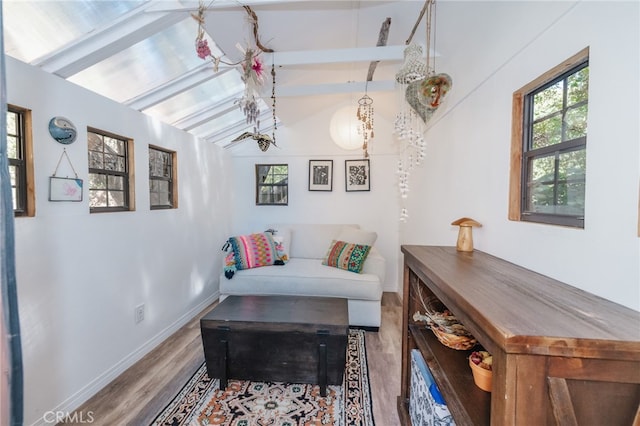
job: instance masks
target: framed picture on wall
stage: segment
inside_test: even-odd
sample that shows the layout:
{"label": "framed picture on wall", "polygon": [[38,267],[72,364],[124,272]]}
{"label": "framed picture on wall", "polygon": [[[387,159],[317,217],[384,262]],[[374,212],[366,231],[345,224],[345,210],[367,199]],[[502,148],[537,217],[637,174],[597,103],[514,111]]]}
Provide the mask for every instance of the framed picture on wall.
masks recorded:
{"label": "framed picture on wall", "polygon": [[333,160],[309,160],[309,191],[332,191],[333,171]]}
{"label": "framed picture on wall", "polygon": [[75,178],[64,178],[51,176],[49,179],[49,201],[62,201],[81,202],[83,199],[83,180]]}
{"label": "framed picture on wall", "polygon": [[370,191],[370,163],[368,159],[364,159],[362,160],[345,160],[345,184],[347,192],[362,191]]}

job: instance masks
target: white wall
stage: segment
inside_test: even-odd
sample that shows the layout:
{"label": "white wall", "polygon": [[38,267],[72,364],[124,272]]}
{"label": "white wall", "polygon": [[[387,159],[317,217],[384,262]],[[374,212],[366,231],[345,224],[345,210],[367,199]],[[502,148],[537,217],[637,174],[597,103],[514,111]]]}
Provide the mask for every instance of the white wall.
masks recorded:
{"label": "white wall", "polygon": [[[334,144],[329,134],[329,123],[334,112],[346,105],[352,105],[355,117],[357,99],[362,95],[348,96],[324,96],[311,99],[301,98],[278,98],[278,110],[284,112],[284,116],[295,115],[290,109],[303,108],[305,104],[323,105],[320,111],[297,121],[284,123],[276,132],[276,142],[279,148],[271,147],[265,154],[259,150],[256,143],[248,142],[233,148],[233,183],[232,226],[235,233],[243,233],[262,230],[268,223],[357,223],[364,229],[376,231],[378,235],[376,245],[387,260],[387,269],[384,291],[396,291],[398,271],[397,266],[399,241],[398,200],[395,177],[396,161],[395,147],[391,135],[392,123],[379,113],[395,101],[391,93],[369,93],[374,100],[375,120],[375,136],[370,152],[371,188],[369,192],[345,192],[345,159],[363,159],[362,150],[346,151]],[[285,206],[255,206],[255,164],[289,164],[289,204]],[[333,160],[333,190],[329,192],[308,191],[309,160]]]}
{"label": "white wall", "polygon": [[[36,201],[36,217],[16,219],[17,278],[25,380],[25,424],[42,423],[42,415],[49,410],[71,410],[96,392],[211,302],[217,298],[220,263],[214,260],[222,240],[228,235],[230,227],[228,155],[224,151],[164,124],[13,59],[7,58],[8,102],[32,110]],[[88,202],[88,169],[86,135],[87,125],[134,139],[136,211],[130,212],[90,214]],[[50,117],[59,115],[69,118],[78,128],[78,140],[66,148],[74,167],[85,185],[83,202],[48,202],[48,181],[64,148],[47,134]],[[148,144],[156,145],[177,152],[179,209],[151,211],[149,207],[148,166]],[[145,303],[145,320],[137,325],[134,321],[134,306]],[[63,175],[74,175],[63,160],[61,168]]]}
{"label": "white wall", "polygon": [[[437,38],[444,43],[456,43],[455,56],[438,59],[438,71],[452,74],[454,87],[427,134],[430,142],[427,163],[411,178],[422,185],[419,193],[412,192],[409,203],[411,211],[421,213],[419,218],[414,214],[402,230],[401,243],[455,245],[458,230],[449,223],[462,216],[473,217],[485,226],[474,229],[475,248],[482,250],[634,309],[640,310],[640,239],[638,235],[638,187],[640,178],[639,90],[640,14],[638,2],[444,2],[438,6],[438,30],[444,30]],[[508,221],[507,216],[512,93],[538,76],[589,45],[590,49],[590,70],[585,227],[581,229]]]}

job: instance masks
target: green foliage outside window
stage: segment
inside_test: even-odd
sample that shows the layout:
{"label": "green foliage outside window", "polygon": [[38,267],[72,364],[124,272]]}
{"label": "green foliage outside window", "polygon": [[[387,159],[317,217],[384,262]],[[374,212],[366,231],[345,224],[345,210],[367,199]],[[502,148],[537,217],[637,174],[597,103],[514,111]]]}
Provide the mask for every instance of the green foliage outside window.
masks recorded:
{"label": "green foliage outside window", "polygon": [[[587,61],[526,96],[525,103],[528,112],[525,116],[525,136],[523,156],[524,164],[524,192],[523,215],[544,215],[565,216],[568,220],[561,219],[559,223],[574,226],[582,226],[584,218],[585,185],[586,167],[586,150],[589,68]],[[556,222],[552,219],[540,221]]]}

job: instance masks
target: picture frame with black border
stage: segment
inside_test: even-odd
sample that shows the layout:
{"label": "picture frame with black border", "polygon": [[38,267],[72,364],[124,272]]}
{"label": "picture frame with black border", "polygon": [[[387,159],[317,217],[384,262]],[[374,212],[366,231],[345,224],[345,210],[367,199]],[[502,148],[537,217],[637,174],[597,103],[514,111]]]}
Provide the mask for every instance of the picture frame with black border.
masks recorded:
{"label": "picture frame with black border", "polygon": [[363,159],[361,160],[345,160],[345,188],[346,192],[370,191],[370,163],[369,159]]}
{"label": "picture frame with black border", "polygon": [[332,191],[333,173],[333,160],[309,160],[309,182],[308,191]]}

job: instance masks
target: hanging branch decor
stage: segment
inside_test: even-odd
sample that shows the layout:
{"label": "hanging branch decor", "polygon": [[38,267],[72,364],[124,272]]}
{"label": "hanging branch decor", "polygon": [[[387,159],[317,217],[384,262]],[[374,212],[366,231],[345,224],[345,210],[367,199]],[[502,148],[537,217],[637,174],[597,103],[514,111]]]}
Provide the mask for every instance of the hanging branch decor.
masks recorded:
{"label": "hanging branch decor", "polygon": [[264,82],[263,75],[263,65],[261,61],[256,55],[254,49],[247,49],[245,52],[245,59],[242,64],[243,73],[241,78],[245,86],[244,92],[241,98],[237,100],[241,110],[245,114],[247,125],[252,123],[259,129],[260,124],[258,120],[259,113],[258,98],[257,94],[259,93],[260,89]]}
{"label": "hanging branch decor", "polygon": [[276,105],[275,88],[276,81],[275,80],[276,75],[275,70],[275,66],[272,62],[271,76],[272,74],[272,97],[271,95],[272,102],[273,124],[272,137],[266,134],[260,133],[254,128],[254,132],[244,132],[230,142],[238,142],[242,140],[250,138],[256,141],[261,151],[266,152],[271,144],[277,147],[276,142],[276,137],[275,132],[277,128]]}
{"label": "hanging branch decor", "polygon": [[[400,195],[403,203],[400,214],[400,221],[405,222],[408,217],[408,213],[403,201],[408,197],[410,172],[416,167],[421,165],[426,155],[426,144],[424,136],[426,129],[426,124],[441,104],[452,85],[452,79],[448,74],[435,74],[435,55],[431,54],[431,44],[432,29],[435,19],[434,14],[435,0],[426,0],[425,4],[407,42],[408,46],[405,48],[403,65],[396,75],[396,86],[398,97],[399,110],[394,123],[394,131],[399,142],[399,156],[397,174]],[[426,60],[423,59],[422,48],[417,44],[410,42],[414,34],[426,11]],[[431,59],[432,63],[427,62]]]}
{"label": "hanging branch decor", "polygon": [[218,72],[220,63],[223,63],[230,66],[241,66],[242,70],[241,78],[245,86],[243,94],[236,102],[245,116],[247,124],[254,124],[254,134],[257,134],[260,124],[258,120],[260,111],[258,101],[260,90],[264,83],[263,73],[264,69],[263,64],[259,56],[263,52],[272,53],[274,50],[264,47],[258,38],[258,18],[254,11],[248,6],[242,6],[249,16],[250,22],[252,25],[255,42],[257,48],[246,48],[244,51],[244,59],[236,63],[228,63],[213,54],[205,36],[205,14],[207,10],[203,0],[200,0],[197,14],[190,14],[198,24],[195,46],[197,56],[202,59],[210,59],[214,65],[214,72]]}
{"label": "hanging branch decor", "polygon": [[208,43],[208,41],[205,37],[205,28],[204,30],[206,8],[202,0],[200,0],[197,14],[191,14],[198,24],[197,34],[195,42],[195,45],[197,56],[203,60],[209,58],[212,60],[214,67],[214,72],[218,72],[221,59],[213,55]]}

